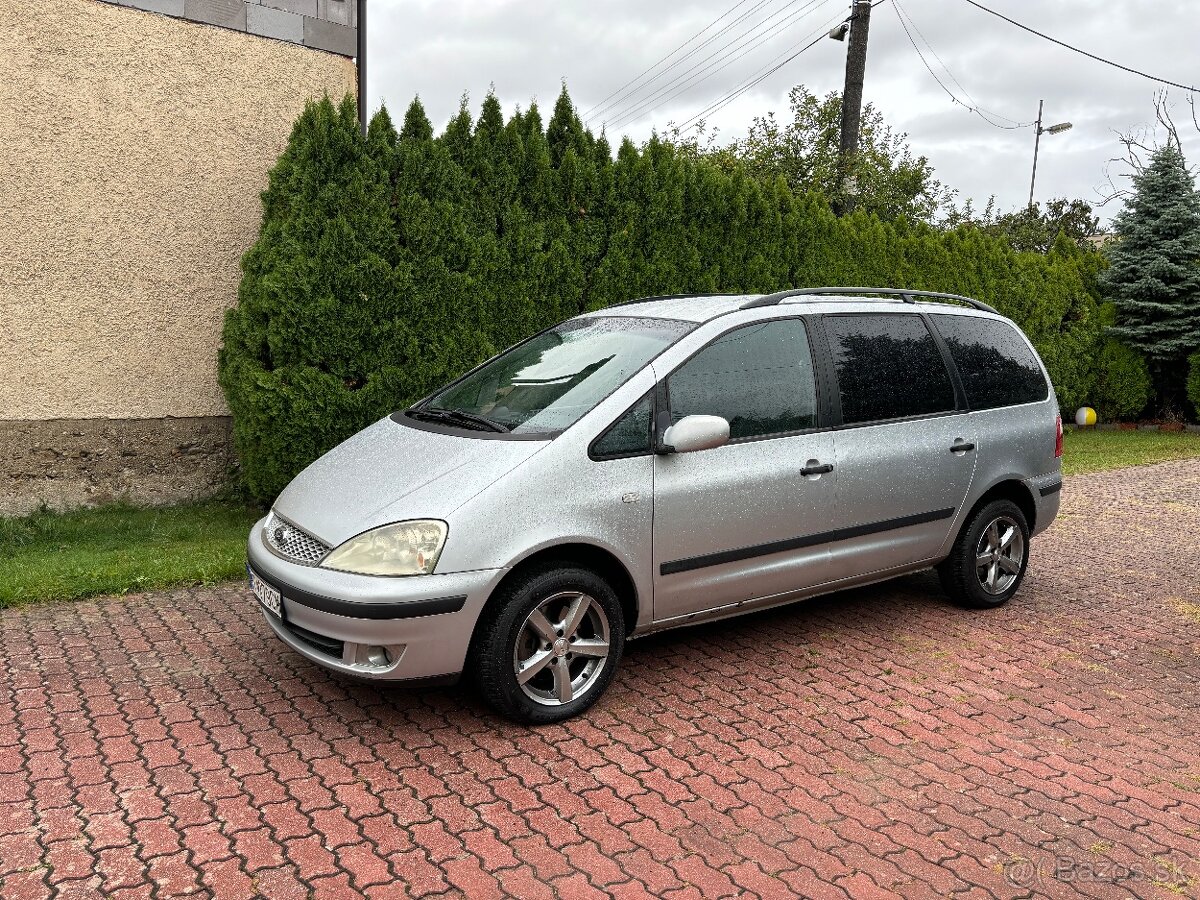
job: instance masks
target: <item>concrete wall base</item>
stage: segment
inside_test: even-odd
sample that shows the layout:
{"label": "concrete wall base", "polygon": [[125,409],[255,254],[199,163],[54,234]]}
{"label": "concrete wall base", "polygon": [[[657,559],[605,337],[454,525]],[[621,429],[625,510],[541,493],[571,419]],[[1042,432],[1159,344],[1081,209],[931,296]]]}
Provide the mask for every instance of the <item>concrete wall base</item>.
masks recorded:
{"label": "concrete wall base", "polygon": [[42,506],[60,510],[124,500],[137,505],[163,505],[213,496],[228,484],[233,463],[230,417],[215,416],[183,418],[119,419],[0,420],[0,516],[24,515]]}

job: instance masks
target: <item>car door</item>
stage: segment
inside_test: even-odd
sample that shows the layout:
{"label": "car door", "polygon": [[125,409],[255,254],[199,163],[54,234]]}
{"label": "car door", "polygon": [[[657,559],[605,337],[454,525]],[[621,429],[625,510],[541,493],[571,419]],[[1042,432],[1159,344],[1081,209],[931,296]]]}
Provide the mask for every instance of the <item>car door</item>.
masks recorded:
{"label": "car door", "polygon": [[837,579],[855,577],[931,559],[939,553],[967,495],[976,463],[974,427],[939,340],[931,331],[924,316],[915,312],[834,314],[822,317],[836,390],[832,392],[838,426],[834,433],[837,480],[836,512],[838,539],[830,543],[830,572]]}
{"label": "car door", "polygon": [[752,599],[794,590],[828,580],[828,550],[809,541],[811,535],[821,531],[834,503],[833,437],[820,427],[817,381],[808,331],[803,318],[785,318],[737,326],[719,336],[662,380],[658,395],[660,428],[694,414],[721,416],[730,422],[730,441],[721,447],[696,452],[660,454],[654,460],[654,613],[657,621],[679,618]]}

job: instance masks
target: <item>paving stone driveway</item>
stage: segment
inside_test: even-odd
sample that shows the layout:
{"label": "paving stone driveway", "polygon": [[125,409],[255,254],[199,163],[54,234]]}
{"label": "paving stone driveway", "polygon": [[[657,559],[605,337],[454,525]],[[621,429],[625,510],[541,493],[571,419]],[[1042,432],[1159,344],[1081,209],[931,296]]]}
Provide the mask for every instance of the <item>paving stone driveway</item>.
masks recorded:
{"label": "paving stone driveway", "polygon": [[634,643],[611,694],[583,720],[532,731],[492,718],[461,690],[385,691],[345,683],[305,663],[273,639],[240,585],[10,611],[0,616],[0,897],[213,895],[217,897],[512,895],[521,897],[656,896],[1195,896],[1200,889],[1200,662],[1200,463],[1182,462],[1067,480],[1062,519],[1039,541],[1023,594],[1006,609],[977,614],[949,607],[928,576]]}

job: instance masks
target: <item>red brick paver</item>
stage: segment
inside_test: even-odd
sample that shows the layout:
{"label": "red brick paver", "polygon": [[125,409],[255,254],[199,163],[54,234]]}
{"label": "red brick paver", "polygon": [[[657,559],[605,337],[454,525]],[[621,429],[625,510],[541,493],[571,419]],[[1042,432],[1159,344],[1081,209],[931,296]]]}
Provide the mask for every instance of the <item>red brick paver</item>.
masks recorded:
{"label": "red brick paver", "polygon": [[4,674],[0,694],[0,897],[72,897],[587,897],[1196,896],[1200,889],[1200,598],[1195,561],[1200,550],[1200,464],[1181,462],[1067,480],[1061,521],[1033,544],[1034,560],[1022,595],[1002,611],[968,612],[949,607],[929,575],[631,644],[620,679],[592,713],[568,724],[531,731],[496,719],[461,690],[382,690],[343,681],[304,662],[272,637],[241,585],[15,610],[0,614]]}

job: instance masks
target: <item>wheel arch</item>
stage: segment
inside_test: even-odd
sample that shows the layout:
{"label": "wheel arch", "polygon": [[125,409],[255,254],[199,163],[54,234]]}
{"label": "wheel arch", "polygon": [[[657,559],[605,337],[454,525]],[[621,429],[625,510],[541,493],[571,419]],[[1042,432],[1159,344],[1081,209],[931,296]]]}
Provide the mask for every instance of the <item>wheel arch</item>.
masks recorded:
{"label": "wheel arch", "polygon": [[[484,607],[484,612],[501,598],[505,589],[510,583],[532,569],[553,565],[576,565],[594,571],[608,582],[616,593],[625,619],[625,632],[627,637],[636,628],[640,606],[636,584],[627,566],[610,550],[595,544],[577,541],[549,545],[535,550],[515,563],[494,587]],[[478,621],[485,619],[482,610]]]}
{"label": "wheel arch", "polygon": [[1030,487],[1022,480],[1016,477],[1008,477],[998,481],[986,490],[976,501],[963,519],[960,531],[968,526],[975,514],[990,502],[1001,499],[1009,500],[1019,507],[1025,518],[1031,535],[1036,530],[1037,510],[1037,502]]}

